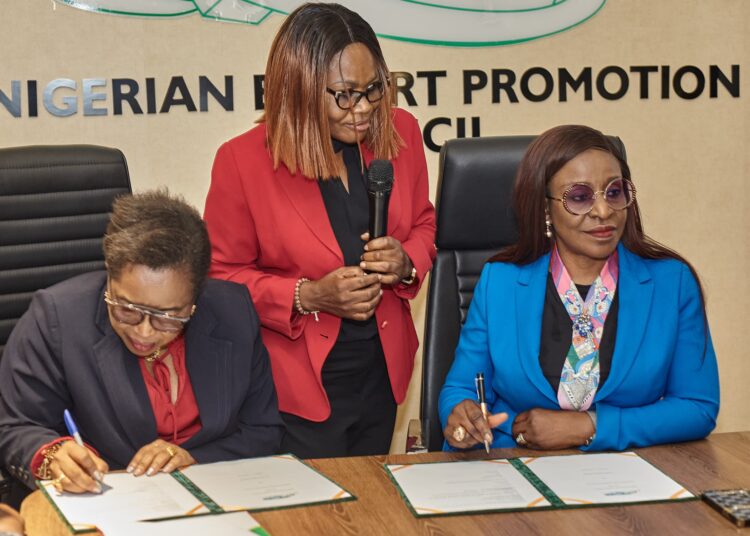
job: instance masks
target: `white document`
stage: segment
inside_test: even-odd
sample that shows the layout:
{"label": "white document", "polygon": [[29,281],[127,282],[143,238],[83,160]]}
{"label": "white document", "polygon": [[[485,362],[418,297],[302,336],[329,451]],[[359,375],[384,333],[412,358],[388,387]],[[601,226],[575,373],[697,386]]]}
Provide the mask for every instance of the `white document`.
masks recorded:
{"label": "white document", "polygon": [[682,499],[694,497],[689,491],[633,452],[588,454],[531,458],[520,458],[566,505],[620,503]]}
{"label": "white document", "polygon": [[153,522],[133,522],[111,519],[98,527],[105,536],[166,536],[170,535],[189,536],[205,536],[209,534],[224,536],[235,536],[268,535],[247,512],[236,512],[234,513],[196,516],[179,519]]}
{"label": "white document", "polygon": [[191,466],[182,471],[195,485],[226,511],[237,510],[258,510],[312,504],[344,499],[353,497],[349,493],[290,454],[274,456]]}
{"label": "white document", "polygon": [[387,467],[403,492],[417,515],[427,515],[550,506],[547,501],[506,459],[397,465],[392,464]]}
{"label": "white document", "polygon": [[58,496],[49,480],[42,483],[49,497],[75,530],[82,530],[114,521],[125,522],[188,515],[203,506],[192,494],[170,475],[165,473],[158,473],[151,477],[145,476],[136,477],[128,473],[108,473],[104,479],[104,490],[101,494],[85,493],[81,494],[67,493]]}

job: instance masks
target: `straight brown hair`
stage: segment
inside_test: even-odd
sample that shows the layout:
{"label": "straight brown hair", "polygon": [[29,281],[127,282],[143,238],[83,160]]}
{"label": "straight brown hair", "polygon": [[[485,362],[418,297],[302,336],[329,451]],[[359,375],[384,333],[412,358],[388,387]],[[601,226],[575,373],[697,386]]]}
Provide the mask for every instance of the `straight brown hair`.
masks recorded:
{"label": "straight brown hair", "polygon": [[[550,129],[539,136],[530,144],[519,165],[514,186],[513,201],[519,236],[517,243],[503,249],[489,260],[493,262],[507,262],[521,265],[531,263],[550,251],[554,243],[553,239],[545,236],[545,213],[548,184],[562,167],[577,156],[590,149],[600,150],[611,154],[619,163],[622,177],[632,181],[630,170],[623,154],[617,146],[601,132],[590,127],[577,125],[564,125]],[[630,251],[645,259],[675,259],[687,265],[697,282],[705,313],[704,293],[700,279],[692,264],[676,252],[646,235],[644,231],[637,199],[627,209],[627,218],[621,242]]]}
{"label": "straight brown hair", "polygon": [[335,57],[351,44],[358,43],[365,45],[374,58],[378,76],[384,85],[384,95],[373,115],[364,141],[376,159],[394,159],[403,143],[392,125],[392,103],[393,95],[389,80],[389,73],[377,37],[369,24],[356,13],[338,4],[308,3],[299,7],[287,17],[273,41],[269,54],[265,75],[265,112],[258,122],[265,122],[267,142],[275,170],[282,163],[294,174],[299,170],[304,176],[314,179],[339,176],[340,172],[332,146],[326,103],[326,87],[328,70]]}

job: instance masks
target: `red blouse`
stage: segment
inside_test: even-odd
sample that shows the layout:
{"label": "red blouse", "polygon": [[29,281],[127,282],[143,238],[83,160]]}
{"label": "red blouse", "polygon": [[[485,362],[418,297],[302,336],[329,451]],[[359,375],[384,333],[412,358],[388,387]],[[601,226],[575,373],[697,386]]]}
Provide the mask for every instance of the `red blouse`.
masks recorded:
{"label": "red blouse", "polygon": [[[158,438],[174,444],[182,444],[196,434],[201,428],[199,411],[185,363],[185,341],[181,335],[168,345],[168,351],[165,355],[171,354],[178,381],[178,393],[175,403],[171,403],[171,385],[169,371],[161,359],[152,363],[153,377],[147,370],[145,359],[138,359],[142,374],[155,418]],[[59,442],[74,439],[68,435],[56,439],[40,447],[33,456],[30,466],[32,473],[36,475],[43,459],[43,453],[46,449]],[[98,455],[90,444],[85,445]]]}
{"label": "red blouse", "polygon": [[201,428],[199,412],[185,362],[185,346],[184,339],[180,336],[170,343],[166,355],[171,355],[178,382],[178,391],[175,403],[171,402],[171,385],[169,371],[166,365],[160,359],[153,362],[152,367],[153,376],[148,373],[145,359],[139,359],[139,363],[155,418],[158,438],[174,444],[182,444],[198,432]]}

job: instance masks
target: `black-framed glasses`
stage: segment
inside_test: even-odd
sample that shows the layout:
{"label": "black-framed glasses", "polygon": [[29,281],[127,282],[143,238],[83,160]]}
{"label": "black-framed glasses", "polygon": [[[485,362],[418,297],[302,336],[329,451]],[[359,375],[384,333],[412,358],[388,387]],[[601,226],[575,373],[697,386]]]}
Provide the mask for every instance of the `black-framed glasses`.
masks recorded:
{"label": "black-framed glasses", "polygon": [[574,215],[582,215],[587,214],[593,209],[596,199],[600,194],[604,194],[604,199],[611,209],[618,210],[623,210],[632,204],[635,200],[636,194],[636,190],[633,184],[630,180],[622,178],[616,178],[607,185],[604,190],[596,191],[588,184],[581,183],[577,183],[570,186],[563,192],[562,198],[558,198],[546,195],[547,199],[561,201],[565,209],[570,213]]}
{"label": "black-framed glasses", "polygon": [[376,81],[366,87],[364,91],[360,91],[351,89],[343,90],[333,90],[326,87],[326,91],[333,96],[338,107],[343,110],[348,110],[354,107],[360,102],[363,97],[371,104],[378,102],[384,97],[384,83],[381,81]]}
{"label": "black-framed glasses", "polygon": [[185,317],[178,316],[171,313],[148,307],[120,301],[111,297],[109,291],[105,291],[104,296],[104,300],[110,308],[113,318],[117,321],[129,325],[137,325],[141,324],[147,315],[152,328],[158,331],[167,332],[176,332],[181,331],[186,323],[190,320],[196,309],[195,305],[193,305],[189,316]]}

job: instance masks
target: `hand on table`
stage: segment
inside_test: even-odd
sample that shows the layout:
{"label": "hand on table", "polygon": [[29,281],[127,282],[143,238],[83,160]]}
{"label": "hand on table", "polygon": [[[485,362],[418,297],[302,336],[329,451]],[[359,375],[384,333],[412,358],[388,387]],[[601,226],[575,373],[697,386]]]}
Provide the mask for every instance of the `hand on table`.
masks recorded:
{"label": "hand on table", "polygon": [[13,534],[24,535],[24,523],[19,513],[12,508],[4,504],[0,504],[0,533],[5,532]]}
{"label": "hand on table", "polygon": [[75,493],[83,493],[87,492],[100,493],[103,475],[108,472],[108,464],[85,446],[80,446],[75,441],[69,440],[62,443],[59,449],[55,452],[54,457],[49,467],[50,472],[55,482],[55,490]]}
{"label": "hand on table", "polygon": [[171,472],[179,468],[187,466],[196,463],[195,459],[192,457],[188,451],[176,445],[160,439],[157,439],[138,450],[129,464],[126,471],[136,476],[140,476],[145,473],[148,476],[152,476],[160,471],[167,472]]}
{"label": "hand on table", "polygon": [[[463,449],[467,449],[484,442],[485,438],[492,443],[492,430],[506,421],[508,417],[507,413],[489,414],[486,423],[483,417],[481,409],[478,403],[472,400],[466,399],[455,406],[448,418],[447,424],[443,431],[445,438],[452,447]],[[454,433],[461,426],[465,431],[463,440],[458,441]]]}
{"label": "hand on table", "polygon": [[382,275],[381,284],[396,285],[403,279],[407,279],[411,276],[413,265],[410,259],[397,239],[387,236],[369,240],[369,233],[365,233],[360,236],[365,242],[365,252],[361,257],[362,261],[359,266],[367,272],[378,273]]}
{"label": "hand on table", "polygon": [[594,434],[595,430],[592,420],[586,412],[581,412],[535,408],[518,414],[515,419],[512,428],[512,433],[515,440],[521,433],[526,443],[524,447],[533,449],[550,450],[555,450],[582,446]]}
{"label": "hand on table", "polygon": [[356,320],[367,320],[372,316],[382,296],[381,283],[382,276],[378,274],[367,274],[358,266],[338,268],[318,280],[303,283],[300,287],[300,302],[303,308],[308,311],[323,311],[344,318]]}

